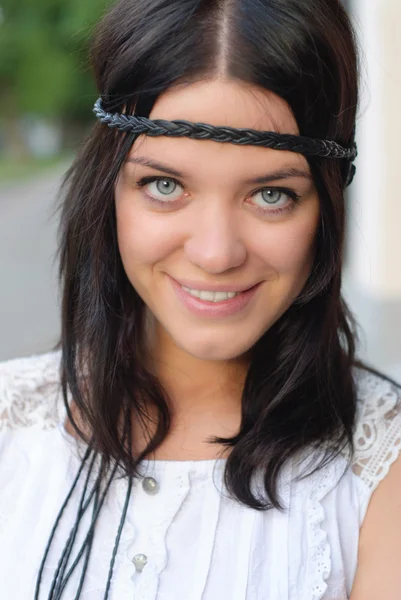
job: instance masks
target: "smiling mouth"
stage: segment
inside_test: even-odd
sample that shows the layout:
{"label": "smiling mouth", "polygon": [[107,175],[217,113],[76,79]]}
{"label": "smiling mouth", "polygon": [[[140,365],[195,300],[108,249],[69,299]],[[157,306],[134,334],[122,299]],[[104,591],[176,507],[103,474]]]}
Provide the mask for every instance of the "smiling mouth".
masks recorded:
{"label": "smiling mouth", "polygon": [[[236,284],[232,285],[220,286],[220,289],[213,289],[212,285],[201,282],[182,281],[182,282],[170,277],[171,282],[179,299],[187,310],[200,317],[213,318],[226,318],[241,313],[248,305],[257,292],[262,282],[249,286],[238,284],[238,291],[235,291]],[[205,287],[210,289],[201,289]]]}

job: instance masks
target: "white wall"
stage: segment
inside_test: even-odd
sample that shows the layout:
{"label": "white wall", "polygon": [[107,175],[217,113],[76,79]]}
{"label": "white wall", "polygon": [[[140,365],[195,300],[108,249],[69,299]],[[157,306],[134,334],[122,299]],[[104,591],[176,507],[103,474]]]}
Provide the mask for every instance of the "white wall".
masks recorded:
{"label": "white wall", "polygon": [[401,0],[352,0],[349,7],[362,47],[361,74],[361,98],[357,134],[359,153],[357,161],[357,176],[349,191],[350,221],[345,291],[365,333],[365,344],[363,352],[371,362],[401,380],[401,38]]}
{"label": "white wall", "polygon": [[349,269],[353,279],[363,291],[378,299],[389,300],[401,298],[401,168],[401,0],[354,0],[351,10],[362,44],[364,56],[361,67],[362,91],[358,132],[359,156],[357,160],[358,173],[351,191],[351,225]]}

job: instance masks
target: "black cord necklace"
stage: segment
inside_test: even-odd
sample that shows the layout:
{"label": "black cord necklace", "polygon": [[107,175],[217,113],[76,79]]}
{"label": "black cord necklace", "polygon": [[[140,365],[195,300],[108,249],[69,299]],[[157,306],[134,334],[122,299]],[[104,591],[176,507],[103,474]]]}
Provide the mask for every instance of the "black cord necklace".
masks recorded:
{"label": "black cord necklace", "polygon": [[[50,534],[40,566],[36,583],[34,600],[40,600],[43,573],[59,524],[84,472],[85,465],[89,462],[88,468],[81,496],[79,501],[75,520],[61,554],[57,568],[54,574],[49,593],[46,600],[61,600],[67,584],[81,562],[81,572],[76,593],[74,600],[80,599],[88,569],[89,561],[94,541],[96,524],[107,494],[118,470],[119,464],[115,463],[108,477],[104,478],[104,459],[89,445],[83,458],[76,476],[58,514]],[[128,508],[132,489],[133,477],[128,478],[127,492],[113,548],[103,600],[108,600],[117,553]],[[83,541],[74,558],[71,565],[69,565],[80,526],[84,516],[92,504],[92,515],[88,530]],[[90,490],[90,483],[92,475],[95,471],[95,464],[100,461],[100,465],[98,474]]]}

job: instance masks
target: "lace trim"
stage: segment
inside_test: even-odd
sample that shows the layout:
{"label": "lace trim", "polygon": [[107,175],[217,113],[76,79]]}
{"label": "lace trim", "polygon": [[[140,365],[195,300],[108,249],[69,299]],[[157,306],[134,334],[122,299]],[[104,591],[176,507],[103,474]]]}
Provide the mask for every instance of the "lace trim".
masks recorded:
{"label": "lace trim", "polygon": [[307,574],[305,578],[305,589],[302,600],[321,600],[325,598],[335,600],[348,600],[345,585],[345,581],[335,582],[330,581],[330,588],[328,582],[332,569],[331,547],[326,529],[323,524],[326,516],[322,501],[336,486],[348,464],[337,459],[323,469],[318,471],[311,476],[311,490],[306,502],[308,551],[307,566]]}
{"label": "lace trim", "polygon": [[[321,501],[329,492],[333,485],[334,480],[332,471],[335,463],[331,463],[327,468],[318,471],[309,476],[305,489],[302,495],[304,499],[306,512],[305,519],[308,553],[306,561],[306,571],[303,594],[298,596],[304,600],[320,600],[327,589],[326,581],[331,573],[331,550],[326,531],[322,526],[325,517],[325,513]],[[312,468],[309,458],[305,454],[295,468],[294,476]],[[296,520],[300,517],[294,513],[292,518]],[[295,485],[303,485],[297,482]]]}
{"label": "lace trim", "polygon": [[388,473],[392,464],[397,458],[401,450],[401,399],[400,390],[388,381],[358,368],[356,372],[356,380],[358,392],[358,407],[357,424],[354,436],[355,453],[352,465],[353,472],[373,491],[381,481]]}
{"label": "lace trim", "polygon": [[310,561],[312,568],[310,571],[311,578],[310,583],[310,592],[308,595],[311,600],[320,600],[327,588],[326,581],[331,573],[331,548],[328,542],[327,533],[322,527],[325,515],[321,500],[328,492],[328,489],[331,482],[326,474],[324,481],[312,492],[309,500],[307,510],[309,529],[309,538],[312,542],[312,547],[310,551]]}
{"label": "lace trim", "polygon": [[59,422],[60,411],[58,409],[61,402],[59,370],[60,358],[59,351],[47,354],[7,361],[0,363],[0,430],[13,429],[24,427],[38,426],[45,430],[55,428]]}

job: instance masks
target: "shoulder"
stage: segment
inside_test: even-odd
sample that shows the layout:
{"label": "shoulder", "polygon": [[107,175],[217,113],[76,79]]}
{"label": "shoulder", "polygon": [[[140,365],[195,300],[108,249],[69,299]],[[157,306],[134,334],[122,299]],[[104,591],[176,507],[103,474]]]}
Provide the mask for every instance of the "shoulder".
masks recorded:
{"label": "shoulder", "polygon": [[372,492],[389,471],[392,464],[397,458],[401,449],[401,388],[384,377],[359,367],[354,369],[357,397],[357,407],[356,424],[354,434],[354,456],[352,462],[352,469]]}
{"label": "shoulder", "polygon": [[366,502],[359,542],[358,557],[358,568],[350,600],[372,600],[379,597],[388,600],[398,599],[401,582],[400,572],[397,566],[401,559],[401,510],[400,506],[401,490],[401,411],[400,388],[383,378],[360,369],[356,375],[358,395],[358,414],[354,438],[355,452],[352,470],[364,482],[366,491],[365,498]]}
{"label": "shoulder", "polygon": [[61,390],[60,385],[60,352],[53,352],[49,353],[0,362],[0,430],[7,430],[40,425],[43,429],[55,427],[58,421],[57,412]]}

